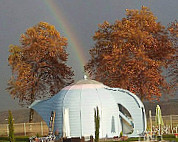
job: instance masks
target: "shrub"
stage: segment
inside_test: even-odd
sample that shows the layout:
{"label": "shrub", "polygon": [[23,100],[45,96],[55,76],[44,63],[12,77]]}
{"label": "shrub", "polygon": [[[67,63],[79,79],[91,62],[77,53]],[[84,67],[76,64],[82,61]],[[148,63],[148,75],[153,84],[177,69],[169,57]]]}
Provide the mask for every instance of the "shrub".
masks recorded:
{"label": "shrub", "polygon": [[100,123],[100,119],[98,105],[95,110],[94,108],[94,113],[95,111],[94,115],[95,127],[95,142],[99,142],[99,133]]}
{"label": "shrub", "polygon": [[121,138],[123,136],[123,132],[121,130],[120,135]]}
{"label": "shrub", "polygon": [[176,138],[175,135],[171,134],[165,134],[161,137],[166,138]]}
{"label": "shrub", "polygon": [[39,133],[37,133],[36,136],[38,139],[40,137]]}
{"label": "shrub", "polygon": [[15,142],[14,133],[13,119],[13,117],[11,111],[9,110],[8,122],[9,126],[9,141],[11,142]]}

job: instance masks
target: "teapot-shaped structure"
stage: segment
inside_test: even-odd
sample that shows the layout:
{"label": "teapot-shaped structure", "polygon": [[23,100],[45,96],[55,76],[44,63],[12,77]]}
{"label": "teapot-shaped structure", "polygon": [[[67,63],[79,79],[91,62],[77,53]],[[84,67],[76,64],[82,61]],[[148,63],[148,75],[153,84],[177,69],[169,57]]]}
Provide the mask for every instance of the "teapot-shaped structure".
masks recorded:
{"label": "teapot-shaped structure", "polygon": [[146,118],[144,106],[138,97],[134,94],[126,90],[118,88],[111,88],[101,83],[94,80],[85,79],[77,82],[64,88],[58,93],[54,96],[46,100],[38,100],[33,103],[30,107],[37,111],[40,114],[42,118],[47,124],[49,127],[49,121],[52,110],[55,114],[54,127],[53,132],[58,131],[61,137],[63,136],[68,137],[78,137],[94,135],[95,137],[94,108],[99,107],[100,124],[99,135],[100,138],[119,136],[121,132],[125,135],[127,135],[130,137],[136,137],[140,135],[145,132],[146,128]]}

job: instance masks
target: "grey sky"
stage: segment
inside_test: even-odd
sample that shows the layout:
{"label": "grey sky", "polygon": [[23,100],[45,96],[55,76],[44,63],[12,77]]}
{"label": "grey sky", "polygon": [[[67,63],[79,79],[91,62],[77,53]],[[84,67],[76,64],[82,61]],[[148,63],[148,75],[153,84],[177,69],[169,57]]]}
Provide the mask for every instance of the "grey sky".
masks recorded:
{"label": "grey sky", "polygon": [[[157,16],[159,21],[164,25],[166,25],[170,22],[178,18],[178,0],[57,0],[53,0],[62,12],[68,22],[75,32],[74,34],[83,45],[84,56],[89,57],[88,51],[92,46],[93,42],[92,40],[92,36],[97,28],[98,24],[106,20],[112,22],[125,16],[125,9],[140,9],[142,5],[149,7],[153,13]],[[9,94],[5,91],[6,85],[11,75],[11,71],[8,65],[7,59],[9,54],[8,51],[8,46],[11,44],[19,44],[19,40],[20,34],[25,33],[26,29],[36,24],[41,21],[47,22],[55,26],[62,34],[63,32],[58,24],[56,17],[51,12],[47,2],[48,0],[0,0],[0,54],[1,52],[0,59],[0,110],[19,109],[18,103],[11,98]],[[80,80],[83,76],[83,71],[80,70],[79,63],[74,53],[73,54],[70,45],[68,49],[70,55],[68,65],[73,67],[76,76],[74,80]]]}

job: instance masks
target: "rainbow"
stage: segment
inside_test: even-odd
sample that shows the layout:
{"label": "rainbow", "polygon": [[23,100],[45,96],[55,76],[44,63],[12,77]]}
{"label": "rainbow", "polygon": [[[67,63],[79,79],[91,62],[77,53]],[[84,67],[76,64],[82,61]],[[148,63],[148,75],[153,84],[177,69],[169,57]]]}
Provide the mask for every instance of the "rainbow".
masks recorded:
{"label": "rainbow", "polygon": [[77,58],[77,60],[78,60],[80,64],[80,68],[83,73],[84,71],[84,66],[87,60],[86,59],[84,55],[84,54],[81,43],[80,42],[76,37],[75,32],[71,27],[67,20],[63,14],[62,10],[58,7],[57,3],[53,0],[44,0],[44,1],[46,5],[49,9],[52,15],[55,17],[58,24],[62,31],[68,39],[69,46],[72,47],[72,53],[74,53]]}

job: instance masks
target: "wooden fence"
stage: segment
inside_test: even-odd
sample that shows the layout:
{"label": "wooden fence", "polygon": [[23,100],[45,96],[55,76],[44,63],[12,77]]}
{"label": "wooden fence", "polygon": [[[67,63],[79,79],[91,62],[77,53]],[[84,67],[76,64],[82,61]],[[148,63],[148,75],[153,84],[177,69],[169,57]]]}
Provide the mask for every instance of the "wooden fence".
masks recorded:
{"label": "wooden fence", "polygon": [[[161,127],[163,133],[164,132],[165,134],[169,134],[178,133],[178,115],[165,115],[167,116],[162,116],[164,124],[165,125]],[[156,124],[155,120],[155,116],[152,116],[150,120],[150,118],[147,118],[147,127],[150,131],[151,129],[151,122],[152,124],[152,130],[155,131],[159,128],[158,127]]]}
{"label": "wooden fence", "polygon": [[[14,124],[14,134],[20,136],[20,135],[29,136],[34,136],[38,134],[39,135],[44,136],[42,135],[47,135],[48,133],[48,128],[46,124],[47,123],[40,121],[42,122],[32,123],[20,123]],[[8,124],[0,124],[0,136],[8,136],[9,133]]]}
{"label": "wooden fence", "polygon": [[[39,135],[43,136],[48,134],[48,130],[49,130],[45,122],[43,121],[35,123],[20,123],[14,124],[14,131],[16,136],[24,135],[27,136],[34,136],[38,134]],[[164,125],[165,126],[161,128],[167,133],[178,133],[178,115],[166,115],[168,116],[163,116]],[[0,136],[8,136],[9,131],[8,128],[8,124],[0,124]],[[152,123],[153,128],[151,129],[155,129],[156,125],[155,124],[155,116],[152,116],[150,120],[150,118],[147,118],[147,127],[149,130],[151,125],[150,123]],[[151,119],[151,122],[150,121]]]}

